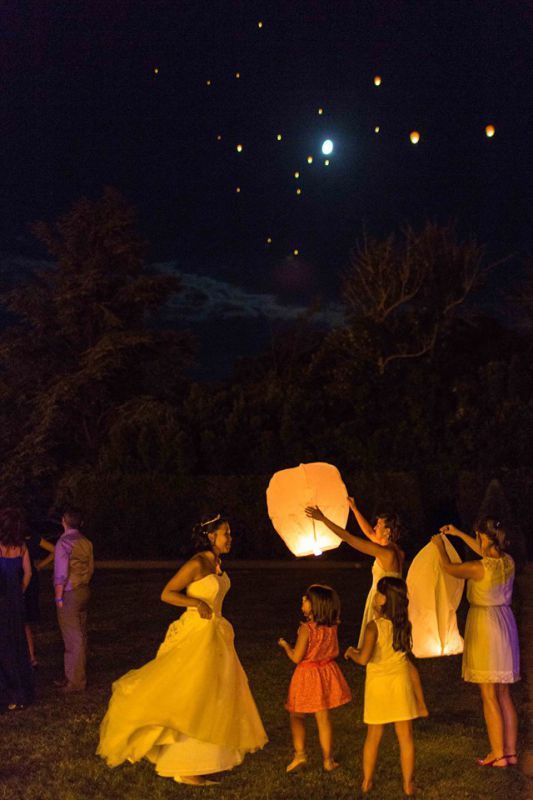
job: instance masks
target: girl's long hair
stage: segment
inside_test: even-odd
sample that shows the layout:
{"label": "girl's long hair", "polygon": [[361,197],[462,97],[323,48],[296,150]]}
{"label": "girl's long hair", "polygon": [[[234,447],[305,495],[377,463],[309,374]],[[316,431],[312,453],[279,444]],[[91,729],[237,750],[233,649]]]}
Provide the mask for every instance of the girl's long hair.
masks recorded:
{"label": "girl's long hair", "polygon": [[408,617],[408,596],[406,583],[403,579],[390,576],[386,576],[380,579],[377,584],[377,591],[386,596],[386,600],[382,610],[383,616],[391,621],[393,626],[393,648],[397,651],[412,652],[412,639],[411,624]]}
{"label": "girl's long hair", "polygon": [[322,625],[330,627],[339,624],[340,620],[340,600],[336,591],[327,585],[313,584],[306,589],[305,596],[310,601],[313,617],[313,621],[318,625]]}

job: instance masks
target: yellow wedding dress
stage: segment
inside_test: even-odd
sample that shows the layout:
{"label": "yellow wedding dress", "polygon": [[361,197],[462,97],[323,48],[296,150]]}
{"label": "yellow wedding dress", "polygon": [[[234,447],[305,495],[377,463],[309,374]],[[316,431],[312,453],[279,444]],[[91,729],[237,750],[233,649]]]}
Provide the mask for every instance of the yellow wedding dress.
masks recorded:
{"label": "yellow wedding dress", "polygon": [[203,600],[214,610],[211,619],[202,619],[195,609],[189,608],[170,626],[155,659],[138,669],[129,672],[113,684],[113,692],[108,710],[101,724],[100,741],[97,752],[112,767],[127,760],[133,763],[145,757],[154,763],[159,774],[165,777],[204,775],[229,769],[241,763],[246,753],[262,748],[267,743],[267,737],[249,687],[247,678],[234,647],[234,633],[231,625],[221,614],[223,599],[230,586],[229,576],[211,574],[189,585],[187,595]]}

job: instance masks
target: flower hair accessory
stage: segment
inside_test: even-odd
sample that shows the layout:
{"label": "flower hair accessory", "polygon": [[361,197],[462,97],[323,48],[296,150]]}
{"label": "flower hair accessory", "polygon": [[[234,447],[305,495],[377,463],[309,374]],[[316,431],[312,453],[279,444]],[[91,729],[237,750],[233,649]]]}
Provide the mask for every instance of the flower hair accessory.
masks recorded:
{"label": "flower hair accessory", "polygon": [[213,518],[205,522],[200,523],[201,528],[205,527],[210,524],[219,520],[221,517],[220,513]]}

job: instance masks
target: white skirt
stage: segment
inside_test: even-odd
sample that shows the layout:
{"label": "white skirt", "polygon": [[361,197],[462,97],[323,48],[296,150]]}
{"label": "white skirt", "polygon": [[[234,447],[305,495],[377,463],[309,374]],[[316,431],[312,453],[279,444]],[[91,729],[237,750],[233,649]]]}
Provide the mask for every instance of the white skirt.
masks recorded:
{"label": "white skirt", "polygon": [[467,617],[464,640],[464,650],[462,664],[462,676],[465,681],[476,683],[513,683],[520,680],[520,659],[517,626],[512,610],[509,606],[470,606]]}

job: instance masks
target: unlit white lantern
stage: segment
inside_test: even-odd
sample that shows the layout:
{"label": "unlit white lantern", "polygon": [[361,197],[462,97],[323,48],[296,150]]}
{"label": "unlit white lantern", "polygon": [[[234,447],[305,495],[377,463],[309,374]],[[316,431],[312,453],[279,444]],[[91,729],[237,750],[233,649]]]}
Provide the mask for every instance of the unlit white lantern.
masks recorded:
{"label": "unlit white lantern", "polygon": [[271,479],[266,493],[268,513],[274,527],[292,553],[297,556],[320,555],[325,551],[333,549],[341,545],[341,540],[321,522],[308,518],[305,514],[305,507],[318,505],[327,518],[345,529],[349,512],[347,497],[347,491],[337,468],[329,464],[320,463],[301,464],[297,467],[276,472]]}
{"label": "unlit white lantern", "polygon": [[[464,587],[464,580],[449,575],[442,570],[437,548],[430,542],[415,557],[408,572],[407,579],[409,598],[409,616],[412,624],[413,654],[419,658],[458,654],[463,652],[463,640],[458,630],[456,612],[461,599]],[[462,563],[459,555],[447,538],[442,536],[451,563]]]}

